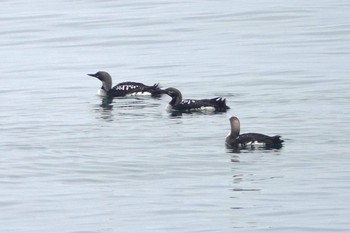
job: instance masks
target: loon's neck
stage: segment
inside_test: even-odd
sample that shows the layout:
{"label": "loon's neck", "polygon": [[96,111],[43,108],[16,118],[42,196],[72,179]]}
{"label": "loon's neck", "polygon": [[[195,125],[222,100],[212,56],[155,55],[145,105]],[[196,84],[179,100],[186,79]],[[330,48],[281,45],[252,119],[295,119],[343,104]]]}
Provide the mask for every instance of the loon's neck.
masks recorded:
{"label": "loon's neck", "polygon": [[181,93],[176,94],[178,95],[173,96],[171,101],[168,103],[172,106],[174,106],[180,104],[182,100],[182,96]]}
{"label": "loon's neck", "polygon": [[230,131],[226,138],[226,144],[232,145],[230,144],[233,144],[235,142],[239,135],[235,134],[231,134],[233,133]]}
{"label": "loon's neck", "polygon": [[112,89],[112,82],[111,78],[104,78],[106,79],[102,80],[102,84],[103,84],[101,88],[102,89],[106,91],[107,92]]}
{"label": "loon's neck", "polygon": [[226,142],[229,144],[235,143],[234,142],[238,137],[240,133],[240,122],[238,118],[236,117],[232,117],[229,119],[230,123],[231,129],[229,133],[226,138]]}

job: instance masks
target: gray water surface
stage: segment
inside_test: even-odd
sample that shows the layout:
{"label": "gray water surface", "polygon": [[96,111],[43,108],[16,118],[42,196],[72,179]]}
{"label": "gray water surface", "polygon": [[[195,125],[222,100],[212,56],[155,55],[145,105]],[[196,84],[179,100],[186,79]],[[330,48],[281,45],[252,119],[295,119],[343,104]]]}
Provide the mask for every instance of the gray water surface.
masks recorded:
{"label": "gray water surface", "polygon": [[[350,65],[350,2],[322,0],[284,2],[270,1],[95,1],[30,1],[2,1],[0,11],[0,48],[2,56],[0,98],[0,232],[65,232],[69,233],[126,232],[348,232],[350,212],[350,163],[348,151],[348,142],[350,138]],[[171,98],[167,96],[156,99],[146,97],[114,99],[112,105],[104,105],[96,94],[101,82],[85,74],[105,69],[114,77],[114,84],[124,81],[136,81],[148,84],[159,83],[163,87],[175,87],[181,90],[184,98],[207,98],[223,96],[231,108],[226,114],[187,114],[173,116],[164,110]],[[229,130],[229,118],[233,115],[240,117],[242,133],[257,132],[271,135],[280,134],[286,143],[281,150],[243,150],[238,153],[225,148],[224,139]]]}

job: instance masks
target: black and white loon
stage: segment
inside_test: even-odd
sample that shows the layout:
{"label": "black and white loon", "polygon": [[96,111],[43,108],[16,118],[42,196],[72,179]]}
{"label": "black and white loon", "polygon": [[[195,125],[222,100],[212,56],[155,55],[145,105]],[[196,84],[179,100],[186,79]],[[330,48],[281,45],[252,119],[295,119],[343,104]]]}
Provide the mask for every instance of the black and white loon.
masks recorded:
{"label": "black and white loon", "polygon": [[234,116],[233,116],[228,120],[230,121],[231,129],[230,133],[227,136],[225,142],[226,142],[226,146],[230,148],[242,148],[253,147],[270,149],[275,148],[281,148],[284,141],[282,139],[281,140],[279,135],[273,136],[268,136],[263,134],[257,133],[250,133],[240,134],[240,122],[238,118]]}
{"label": "black and white loon", "polygon": [[189,99],[182,100],[182,95],[180,91],[178,89],[170,87],[164,90],[164,93],[168,94],[172,99],[167,106],[166,109],[169,112],[174,110],[183,112],[200,111],[224,112],[229,108],[226,104],[226,100],[220,97],[218,97],[210,99],[203,99],[199,100]]}
{"label": "black and white loon", "polygon": [[159,84],[155,84],[152,86],[148,86],[142,83],[134,82],[123,82],[118,84],[112,88],[112,79],[109,73],[108,73],[104,71],[98,71],[97,73],[93,74],[87,74],[90,76],[94,77],[98,79],[102,82],[102,86],[98,91],[98,95],[102,96],[115,97],[123,97],[129,95],[150,95],[154,97],[160,96],[160,95],[164,93],[164,91],[163,90],[159,88]]}

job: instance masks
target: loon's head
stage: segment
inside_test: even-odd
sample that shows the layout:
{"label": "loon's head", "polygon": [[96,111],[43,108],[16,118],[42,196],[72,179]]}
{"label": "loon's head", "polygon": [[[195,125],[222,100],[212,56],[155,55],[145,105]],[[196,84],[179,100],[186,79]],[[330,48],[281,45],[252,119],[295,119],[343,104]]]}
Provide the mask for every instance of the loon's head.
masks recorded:
{"label": "loon's head", "polygon": [[236,140],[240,133],[240,122],[238,118],[234,116],[233,116],[229,119],[230,123],[231,129],[225,140],[226,144],[226,145],[230,147],[231,145],[235,143]]}
{"label": "loon's head", "polygon": [[240,131],[240,122],[238,118],[234,116],[233,116],[229,119],[231,127],[231,132],[229,133],[233,136],[237,137],[239,135]]}
{"label": "loon's head", "polygon": [[108,91],[112,88],[112,79],[109,73],[104,71],[98,71],[97,73],[93,74],[88,74],[88,75],[96,78],[100,80],[102,83],[103,84],[101,88],[102,89],[107,92]]}
{"label": "loon's head", "polygon": [[181,95],[181,93],[178,89],[171,87],[167,88],[164,90],[165,93],[172,97],[175,96]]}
{"label": "loon's head", "polygon": [[165,88],[164,93],[165,93],[171,97],[172,99],[169,104],[173,106],[178,104],[181,103],[182,99],[182,95],[180,91],[178,89],[171,87],[170,87],[166,89]]}

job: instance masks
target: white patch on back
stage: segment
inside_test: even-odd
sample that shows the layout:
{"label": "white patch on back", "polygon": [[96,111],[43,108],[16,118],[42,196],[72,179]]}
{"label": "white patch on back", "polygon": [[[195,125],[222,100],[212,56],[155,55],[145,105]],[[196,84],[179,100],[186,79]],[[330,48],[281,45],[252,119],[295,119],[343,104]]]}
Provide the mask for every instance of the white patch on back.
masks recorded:
{"label": "white patch on back", "polygon": [[116,90],[119,90],[126,91],[138,88],[138,86],[134,85],[118,85],[117,87],[116,85]]}
{"label": "white patch on back", "polygon": [[183,99],[182,104],[191,104],[196,102],[196,100],[188,99],[184,100]]}
{"label": "white patch on back", "polygon": [[[215,110],[216,109],[212,106],[200,106],[202,107],[195,108],[191,108],[190,111],[197,111],[210,112],[214,112]],[[183,100],[181,104],[185,105],[189,105],[193,104],[197,102],[197,100],[190,99],[186,99],[184,100]]]}

